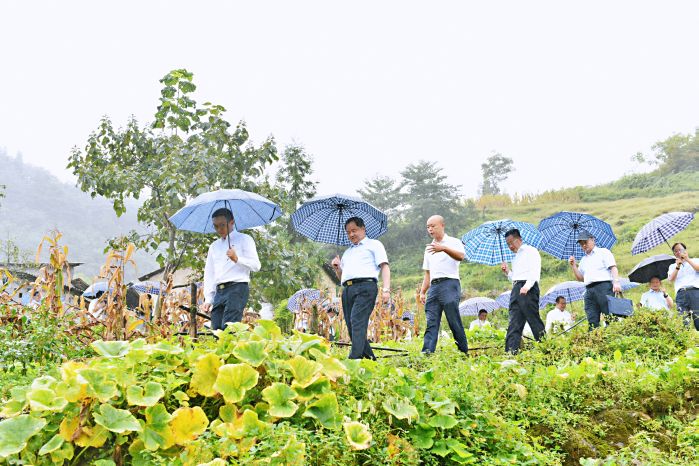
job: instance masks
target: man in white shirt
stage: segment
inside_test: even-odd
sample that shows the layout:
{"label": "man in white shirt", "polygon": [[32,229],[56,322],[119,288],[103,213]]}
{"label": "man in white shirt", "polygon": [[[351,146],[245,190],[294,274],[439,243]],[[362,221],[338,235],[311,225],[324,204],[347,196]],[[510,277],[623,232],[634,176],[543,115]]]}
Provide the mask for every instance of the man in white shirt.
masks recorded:
{"label": "man in white shirt", "polygon": [[586,287],[584,305],[590,330],[600,326],[600,317],[602,313],[609,314],[607,297],[621,292],[621,288],[616,264],[614,256],[608,249],[596,246],[594,236],[586,230],[581,229],[578,234],[578,241],[585,254],[578,264],[574,256],[570,256],[569,261],[574,275],[578,281],[583,281]]}
{"label": "man in white shirt", "polygon": [[678,311],[684,316],[685,322],[688,325],[691,319],[693,322],[695,329],[699,331],[699,259],[695,258],[689,258],[686,246],[682,243],[676,243],[671,247],[676,258],[676,263],[669,266],[668,279],[674,283],[676,294],[676,300]]}
{"label": "man in white shirt", "polygon": [[518,352],[521,344],[522,334],[525,323],[529,324],[535,339],[539,341],[545,333],[544,324],[539,314],[539,284],[541,269],[541,259],[538,249],[523,243],[519,230],[513,229],[505,233],[505,239],[510,250],[515,253],[512,263],[512,271],[508,268],[507,263],[503,262],[500,269],[513,283],[513,288],[510,296],[509,321],[506,337],[506,351],[514,354]]}
{"label": "man in white shirt", "polygon": [[479,310],[478,318],[470,323],[469,330],[470,331],[481,328],[486,327],[491,327],[491,323],[487,319],[488,312],[484,309]]}
{"label": "man in white shirt", "polygon": [[221,329],[228,323],[240,322],[243,317],[243,312],[249,297],[249,290],[250,272],[256,272],[260,270],[261,266],[254,241],[249,235],[235,231],[235,224],[233,216],[229,209],[223,208],[215,211],[212,216],[213,227],[220,238],[214,241],[210,246],[208,251],[204,274],[204,293],[205,299],[202,307],[203,311],[211,313],[211,330]]}
{"label": "man in white shirt", "polygon": [[547,313],[545,329],[546,333],[550,333],[556,330],[553,326],[563,327],[563,330],[567,330],[573,326],[574,318],[570,312],[566,310],[567,303],[564,296],[557,296],[555,308]]}
{"label": "man in white shirt", "polygon": [[384,246],[380,241],[366,237],[366,229],[363,219],[356,217],[351,217],[345,223],[345,230],[351,244],[343,254],[342,259],[337,256],[332,260],[332,265],[337,276],[343,285],[342,298],[343,312],[352,344],[349,356],[350,360],[363,358],[376,359],[367,338],[369,320],[375,305],[378,292],[377,281],[380,270],[382,278],[382,303],[388,304],[390,297],[390,272],[387,255]]}
{"label": "man in white shirt", "polygon": [[458,308],[461,296],[459,273],[459,264],[464,259],[465,253],[463,245],[460,240],[446,235],[444,219],[437,214],[429,218],[426,225],[428,234],[434,239],[426,248],[423,259],[424,276],[420,294],[420,301],[425,305],[426,323],[422,352],[429,355],[434,352],[436,348],[442,312],[444,313],[458,349],[468,355],[468,344]]}
{"label": "man in white shirt", "polygon": [[650,289],[641,296],[640,305],[655,310],[661,310],[663,309],[668,310],[672,307],[673,303],[672,299],[661,286],[661,281],[659,277],[652,277],[649,283]]}

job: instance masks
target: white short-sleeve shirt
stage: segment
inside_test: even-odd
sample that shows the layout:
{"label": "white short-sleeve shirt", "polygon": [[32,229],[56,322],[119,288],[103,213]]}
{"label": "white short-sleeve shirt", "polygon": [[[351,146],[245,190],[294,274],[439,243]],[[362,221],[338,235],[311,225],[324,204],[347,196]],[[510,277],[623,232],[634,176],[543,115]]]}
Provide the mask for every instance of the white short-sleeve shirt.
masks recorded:
{"label": "white short-sleeve shirt", "polygon": [[[691,265],[685,262],[681,264],[680,269],[677,273],[676,278],[674,282],[675,290],[679,290],[686,287],[694,287],[699,288],[699,272],[696,272]],[[668,270],[668,274],[673,272],[677,264],[671,264]],[[692,261],[696,263],[699,262],[698,258],[692,258]]]}
{"label": "white short-sleeve shirt", "polygon": [[[447,278],[459,279],[459,267],[460,261],[454,259],[445,252],[438,252],[433,254],[426,251],[425,250],[422,269],[430,271],[430,279]],[[449,236],[445,234],[441,241],[432,240],[433,244],[438,243],[452,249],[463,251],[464,249],[463,243],[458,239]]]}
{"label": "white short-sleeve shirt", "polygon": [[657,310],[662,309],[668,310],[669,309],[666,298],[664,296],[664,292],[658,291],[649,290],[643,294],[640,301],[643,306],[648,308]]}
{"label": "white short-sleeve shirt", "polygon": [[616,266],[615,258],[611,252],[605,248],[595,246],[590,254],[585,255],[580,261],[578,268],[583,275],[585,286],[597,282],[612,281],[612,274],[610,268]]}
{"label": "white short-sleeve shirt", "polygon": [[377,240],[366,237],[356,244],[351,244],[343,254],[341,261],[342,275],[341,282],[358,278],[376,278],[377,280],[381,264],[388,263],[387,255],[383,244]]}

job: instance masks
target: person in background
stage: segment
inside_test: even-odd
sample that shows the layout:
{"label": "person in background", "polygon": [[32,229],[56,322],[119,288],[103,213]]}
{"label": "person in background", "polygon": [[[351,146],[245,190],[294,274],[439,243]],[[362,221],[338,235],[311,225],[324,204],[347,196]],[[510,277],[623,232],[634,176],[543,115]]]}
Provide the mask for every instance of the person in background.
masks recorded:
{"label": "person in background", "polygon": [[678,311],[684,318],[687,325],[692,321],[696,330],[699,330],[699,259],[695,258],[689,258],[686,246],[682,243],[675,243],[672,247],[672,251],[676,258],[676,263],[670,265],[668,273],[668,279],[674,284],[676,292],[676,302]]}
{"label": "person in background", "polygon": [[545,333],[545,328],[539,313],[539,284],[541,268],[541,259],[538,249],[523,243],[519,230],[513,229],[505,233],[505,239],[510,250],[515,253],[512,263],[512,271],[504,261],[501,265],[501,271],[512,281],[513,285],[510,297],[509,320],[505,343],[506,351],[514,354],[518,352],[520,347],[524,328],[527,322],[530,326],[535,340],[539,341]]}
{"label": "person in background", "polygon": [[569,262],[576,280],[584,282],[586,288],[584,304],[590,330],[600,326],[600,315],[609,313],[607,297],[622,292],[615,259],[612,253],[608,249],[596,246],[594,235],[582,228],[578,234],[578,242],[585,254],[578,264],[574,256],[570,256]]}
{"label": "person in background", "polygon": [[40,292],[36,289],[32,294],[32,298],[29,304],[29,306],[33,308],[33,309],[37,309],[41,304],[42,299],[41,296]]}
{"label": "person in background", "polygon": [[478,314],[478,318],[470,323],[469,330],[470,331],[481,328],[486,327],[491,327],[491,323],[487,319],[488,313],[485,309],[481,309]]}
{"label": "person in background", "polygon": [[654,310],[670,310],[673,305],[673,300],[665,291],[661,286],[661,280],[658,276],[650,278],[649,285],[650,289],[642,295],[640,300],[639,305]]}
{"label": "person in background", "polygon": [[557,296],[555,307],[547,313],[546,320],[546,328],[545,326],[546,333],[555,332],[555,327],[562,327],[564,331],[570,329],[574,322],[574,317],[570,312],[566,310],[567,303],[564,296]]}

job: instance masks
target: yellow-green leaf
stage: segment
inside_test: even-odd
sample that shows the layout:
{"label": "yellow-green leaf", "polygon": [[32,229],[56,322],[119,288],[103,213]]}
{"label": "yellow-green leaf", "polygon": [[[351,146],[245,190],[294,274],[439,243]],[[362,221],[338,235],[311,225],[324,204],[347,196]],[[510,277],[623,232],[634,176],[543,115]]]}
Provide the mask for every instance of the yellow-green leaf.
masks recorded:
{"label": "yellow-green leaf", "polygon": [[322,425],[327,428],[332,429],[337,428],[340,420],[339,412],[339,408],[335,393],[330,392],[322,395],[314,402],[307,405],[303,416],[314,418]]}
{"label": "yellow-green leaf", "polygon": [[254,367],[259,366],[266,358],[265,345],[266,345],[264,341],[242,341],[237,343],[233,351],[233,355],[240,360],[249,364]]}
{"label": "yellow-green leaf", "polygon": [[169,424],[174,438],[174,442],[179,445],[184,445],[189,442],[194,440],[205,431],[209,423],[208,419],[203,410],[197,406],[193,408],[185,407],[179,408],[173,413]]}
{"label": "yellow-green leaf", "polygon": [[121,433],[133,431],[140,432],[142,431],[142,427],[133,415],[129,411],[115,408],[109,404],[101,404],[98,413],[93,414],[95,422],[112,432]]}
{"label": "yellow-green leaf", "polygon": [[282,418],[290,417],[294,415],[298,408],[298,407],[292,400],[298,395],[287,384],[276,382],[263,390],[262,393],[263,399],[269,403],[269,409],[268,411],[271,416]]}
{"label": "yellow-green leaf", "polygon": [[145,388],[137,385],[130,386],[127,390],[127,402],[131,405],[148,407],[146,406],[154,406],[165,394],[162,384],[152,381],[146,383]]}
{"label": "yellow-green leaf", "polygon": [[46,424],[46,420],[26,415],[22,415],[11,418],[0,421],[0,457],[4,457],[21,452],[26,446],[28,440],[42,430]]}
{"label": "yellow-green leaf", "polygon": [[239,364],[228,364],[221,367],[213,388],[222,394],[227,403],[236,403],[242,401],[247,391],[257,385],[259,376],[258,372],[246,363]]}
{"label": "yellow-green leaf", "polygon": [[322,368],[322,364],[310,360],[302,356],[298,355],[287,362],[293,375],[297,385],[301,387],[306,387],[314,382],[318,376]]}
{"label": "yellow-green leaf", "polygon": [[216,391],[213,387],[216,381],[221,362],[218,356],[214,353],[208,353],[198,359],[194,365],[192,378],[189,386],[196,392],[207,397],[211,397],[215,395]]}
{"label": "yellow-green leaf", "polygon": [[353,421],[355,422],[349,422],[342,424],[346,435],[346,438],[352,449],[356,450],[360,450],[369,448],[372,440],[372,435],[368,427],[360,422]]}

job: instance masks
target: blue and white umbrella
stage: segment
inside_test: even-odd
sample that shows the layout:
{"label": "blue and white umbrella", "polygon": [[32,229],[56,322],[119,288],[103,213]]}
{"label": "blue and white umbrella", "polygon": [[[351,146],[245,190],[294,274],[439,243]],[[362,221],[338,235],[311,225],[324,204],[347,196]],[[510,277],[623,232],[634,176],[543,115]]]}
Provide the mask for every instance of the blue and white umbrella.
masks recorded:
{"label": "blue and white umbrella", "polygon": [[541,310],[549,304],[554,304],[558,296],[563,296],[569,304],[583,299],[586,289],[584,283],[579,281],[566,281],[553,286],[540,298],[539,307]]}
{"label": "blue and white umbrella", "polygon": [[507,291],[502,293],[497,297],[496,296],[495,300],[501,308],[508,309],[509,309],[510,301],[511,291]]}
{"label": "blue and white umbrella", "polygon": [[320,291],[316,289],[305,288],[307,289],[302,289],[293,294],[289,299],[287,305],[288,310],[295,313],[299,311],[301,307],[302,303],[311,303],[320,300]]}
{"label": "blue and white umbrella", "polygon": [[258,194],[238,189],[223,189],[199,195],[188,203],[169,219],[178,229],[200,233],[215,233],[211,215],[220,208],[227,208],[233,213],[236,230],[242,230],[264,225],[273,221],[282,214],[281,208],[277,204]]}
{"label": "blue and white umbrella", "polygon": [[136,291],[143,294],[160,295],[161,293],[161,286],[160,282],[152,281],[145,281],[133,283],[130,287]]}
{"label": "blue and white umbrella", "polygon": [[366,236],[370,238],[375,239],[384,234],[387,230],[388,219],[386,215],[369,203],[360,198],[338,194],[316,197],[302,204],[300,208],[291,215],[292,223],[296,231],[314,241],[345,246],[350,246],[344,227],[345,223],[349,218],[358,217],[364,221],[366,229]]}
{"label": "blue and white umbrella", "polygon": [[589,214],[574,212],[562,211],[541,221],[538,228],[542,235],[542,250],[560,259],[567,259],[572,255],[578,260],[583,257],[584,252],[578,243],[578,237],[581,230],[586,230],[595,237],[595,245],[606,248],[611,248],[616,242],[616,238],[609,224]]}
{"label": "blue and white umbrella", "polygon": [[95,282],[88,287],[82,294],[83,297],[88,298],[95,298],[98,293],[104,293],[111,290],[109,287],[107,282]]}
{"label": "blue and white umbrella", "polygon": [[486,222],[462,236],[465,252],[465,258],[469,261],[489,265],[495,265],[513,260],[514,253],[509,250],[504,235],[510,230],[515,228],[519,230],[524,243],[539,248],[541,241],[541,235],[534,225],[524,222],[513,221],[509,219],[498,220]]}
{"label": "blue and white umbrella", "polygon": [[644,253],[664,242],[670,246],[668,239],[685,229],[694,218],[694,214],[690,212],[669,212],[661,215],[652,220],[643,227],[637,234],[634,240],[631,251],[633,255]]}
{"label": "blue and white umbrella", "polygon": [[491,312],[501,307],[495,300],[485,297],[475,297],[466,300],[459,304],[459,312],[461,316],[477,316],[481,309]]}

